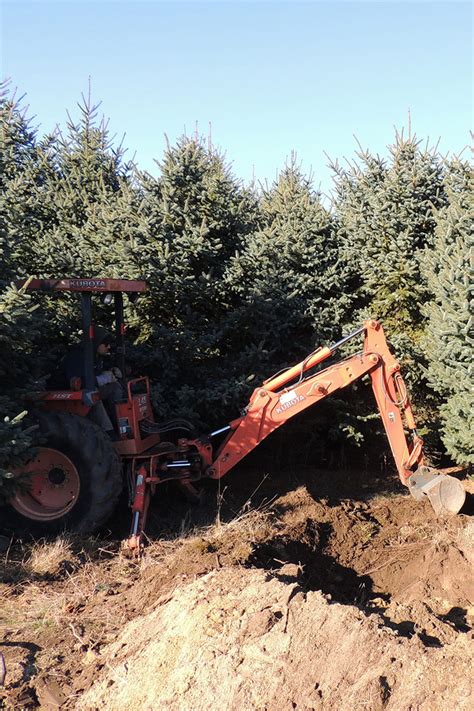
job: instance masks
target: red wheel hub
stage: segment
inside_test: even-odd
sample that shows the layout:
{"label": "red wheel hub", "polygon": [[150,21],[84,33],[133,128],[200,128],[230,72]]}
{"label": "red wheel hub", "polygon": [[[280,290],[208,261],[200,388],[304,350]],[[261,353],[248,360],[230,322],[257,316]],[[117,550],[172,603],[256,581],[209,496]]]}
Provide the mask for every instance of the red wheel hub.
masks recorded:
{"label": "red wheel hub", "polygon": [[30,474],[27,484],[29,489],[17,492],[15,496],[11,501],[12,507],[25,517],[39,521],[52,521],[59,518],[72,509],[76,502],[80,491],[80,478],[76,467],[70,459],[63,453],[57,450],[48,448],[38,448],[37,456],[18,471]]}

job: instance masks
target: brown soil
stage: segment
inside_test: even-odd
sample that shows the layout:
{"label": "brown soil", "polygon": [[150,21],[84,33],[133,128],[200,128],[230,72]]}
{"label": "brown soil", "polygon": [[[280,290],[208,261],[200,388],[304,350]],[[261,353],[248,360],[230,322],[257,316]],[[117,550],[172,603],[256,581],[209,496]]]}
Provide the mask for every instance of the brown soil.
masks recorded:
{"label": "brown soil", "polygon": [[328,472],[282,472],[262,477],[261,470],[240,470],[240,479],[231,474],[222,492],[210,481],[205,505],[194,510],[166,490],[155,507],[149,530],[151,541],[141,562],[121,556],[117,533],[127,526],[119,521],[114,531],[99,538],[40,545],[14,542],[0,556],[0,640],[7,675],[0,690],[0,709],[167,709],[179,711],[264,710],[400,710],[447,711],[474,707],[470,679],[474,586],[472,573],[474,524],[469,511],[449,519],[436,519],[428,503],[419,504],[400,490],[392,477],[334,475]]}

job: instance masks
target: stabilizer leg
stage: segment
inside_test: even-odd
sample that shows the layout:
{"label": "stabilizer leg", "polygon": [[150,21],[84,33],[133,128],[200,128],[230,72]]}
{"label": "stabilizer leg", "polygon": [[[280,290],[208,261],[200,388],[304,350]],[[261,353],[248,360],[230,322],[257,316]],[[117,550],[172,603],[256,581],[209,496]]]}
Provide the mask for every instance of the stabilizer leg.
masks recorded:
{"label": "stabilizer leg", "polygon": [[143,532],[146,520],[150,496],[149,487],[147,484],[147,478],[148,474],[146,466],[142,465],[138,471],[135,486],[135,493],[132,508],[132,522],[130,536],[124,543],[124,548],[139,557],[141,553]]}

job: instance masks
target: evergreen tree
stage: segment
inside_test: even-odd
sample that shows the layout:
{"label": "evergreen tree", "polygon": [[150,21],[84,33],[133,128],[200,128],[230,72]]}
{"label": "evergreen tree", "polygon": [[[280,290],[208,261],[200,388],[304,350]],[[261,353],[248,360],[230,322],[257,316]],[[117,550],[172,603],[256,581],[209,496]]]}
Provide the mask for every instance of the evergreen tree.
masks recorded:
{"label": "evergreen tree", "polygon": [[157,179],[145,173],[142,177],[144,230],[145,234],[142,256],[147,265],[144,274],[150,286],[149,294],[137,304],[137,317],[145,347],[142,351],[142,363],[159,383],[156,390],[157,406],[163,415],[177,412],[197,421],[201,418],[208,422],[216,420],[232,389],[221,370],[229,351],[227,337],[235,299],[225,279],[231,255],[238,250],[255,223],[256,201],[251,191],[242,188],[232,175],[221,154],[201,139],[184,137],[174,147],[168,146],[160,166],[161,174]]}
{"label": "evergreen tree", "polygon": [[424,260],[424,274],[433,297],[422,309],[428,323],[423,343],[428,361],[428,383],[443,398],[439,410],[442,427],[442,439],[448,453],[459,463],[474,463],[474,452],[472,437],[474,426],[474,401],[472,360],[474,344],[473,310],[474,256],[474,174],[472,166],[468,162],[454,161],[448,165],[447,188],[449,204],[436,213],[436,229],[434,247],[425,251]]}
{"label": "evergreen tree", "polygon": [[46,207],[47,213],[34,245],[34,257],[35,272],[44,276],[97,276],[106,274],[110,277],[126,277],[130,271],[135,272],[134,263],[128,259],[137,229],[138,198],[133,185],[133,163],[124,163],[122,147],[114,148],[105,119],[98,121],[98,106],[94,106],[88,98],[79,104],[80,118],[77,124],[69,117],[65,134],[58,130],[43,140],[41,146],[43,160],[50,168],[47,181],[42,186],[38,197]]}
{"label": "evergreen tree", "polygon": [[38,376],[38,346],[41,336],[41,321],[35,314],[36,309],[29,294],[12,286],[3,289],[0,293],[0,502],[12,492],[11,468],[23,463],[31,453],[33,427],[26,417],[24,396],[27,392],[37,389],[42,384]]}
{"label": "evergreen tree", "polygon": [[[19,170],[19,179],[27,183],[30,194],[29,202],[24,201],[25,217],[23,221],[12,215],[8,235],[10,240],[18,233],[22,235],[22,250],[13,255],[14,271],[17,276],[33,275],[47,278],[100,276],[130,278],[140,276],[141,269],[140,256],[139,212],[141,196],[133,178],[134,165],[123,162],[123,149],[113,147],[106,121],[98,119],[98,108],[87,98],[79,105],[81,119],[76,123],[69,119],[65,134],[58,131],[34,144],[33,159]],[[39,313],[43,315],[42,365],[45,373],[52,372],[64,353],[65,346],[79,337],[81,324],[77,296],[70,294],[54,295],[32,294],[32,301],[41,305]],[[111,314],[99,306],[95,317],[106,325],[111,324]],[[10,189],[15,195],[16,183]]]}
{"label": "evergreen tree", "polygon": [[28,275],[29,255],[30,248],[42,223],[44,213],[41,200],[38,200],[38,194],[45,179],[45,169],[36,139],[36,134],[27,115],[27,109],[22,106],[22,98],[18,99],[10,90],[9,82],[3,82],[0,87],[0,280],[7,280]]}
{"label": "evergreen tree", "polygon": [[[233,257],[227,278],[242,305],[234,311],[234,367],[238,387],[235,391],[242,396],[273,373],[303,359],[317,346],[337,341],[344,330],[353,300],[350,271],[342,253],[336,222],[322,203],[320,194],[313,187],[312,179],[304,174],[293,157],[273,185],[262,192],[259,229],[250,235],[241,253]],[[316,433],[311,446],[323,449],[323,441],[330,437],[335,440],[345,439],[355,434],[351,415],[332,399],[307,415],[303,426]],[[293,434],[298,428],[297,423],[292,429]]]}
{"label": "evergreen tree", "polygon": [[268,369],[283,367],[291,359],[304,357],[313,346],[336,339],[339,335],[352,300],[348,284],[349,271],[342,257],[333,219],[322,204],[320,196],[313,188],[311,179],[303,174],[293,158],[270,188],[262,192],[260,228],[250,236],[242,252],[232,259],[232,268],[228,276],[242,303],[238,341],[244,340],[255,352],[255,360],[268,375]]}
{"label": "evergreen tree", "polygon": [[354,322],[360,323],[364,318],[371,317],[380,319],[402,362],[404,375],[415,390],[415,399],[420,404],[425,390],[423,378],[423,352],[420,343],[424,330],[424,322],[420,307],[430,296],[420,266],[420,257],[425,247],[433,244],[435,225],[435,210],[447,204],[444,183],[443,162],[435,150],[423,149],[414,136],[405,137],[397,133],[395,142],[389,149],[389,159],[385,160],[362,149],[357,155],[358,161],[345,168],[334,163],[336,196],[335,205],[346,245],[345,253],[358,283]]}
{"label": "evergreen tree", "polygon": [[20,100],[10,92],[9,83],[4,81],[0,88],[0,445],[0,500],[4,499],[14,491],[11,468],[20,464],[31,454],[32,430],[25,411],[26,405],[24,398],[26,392],[38,386],[38,376],[42,359],[38,354],[42,322],[36,312],[32,297],[10,284],[11,280],[28,274],[28,254],[43,215],[41,202],[37,200],[38,191],[43,183],[45,174],[34,131]]}

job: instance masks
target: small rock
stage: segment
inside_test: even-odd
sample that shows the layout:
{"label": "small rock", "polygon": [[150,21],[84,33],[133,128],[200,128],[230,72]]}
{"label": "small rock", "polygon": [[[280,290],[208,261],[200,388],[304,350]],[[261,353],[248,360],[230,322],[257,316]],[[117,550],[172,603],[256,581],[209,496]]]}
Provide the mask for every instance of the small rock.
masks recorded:
{"label": "small rock", "polygon": [[42,709],[45,711],[52,711],[55,709],[60,709],[66,700],[66,696],[56,682],[52,680],[43,681],[36,686],[36,693]]}
{"label": "small rock", "polygon": [[301,578],[303,571],[303,567],[300,565],[292,563],[285,563],[276,573],[276,577],[286,579],[287,582],[292,579],[297,580]]}
{"label": "small rock", "polygon": [[97,660],[99,656],[100,656],[98,652],[92,649],[88,649],[86,653],[85,653],[83,657],[82,662],[85,666]]}

